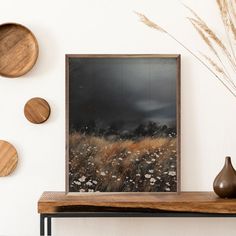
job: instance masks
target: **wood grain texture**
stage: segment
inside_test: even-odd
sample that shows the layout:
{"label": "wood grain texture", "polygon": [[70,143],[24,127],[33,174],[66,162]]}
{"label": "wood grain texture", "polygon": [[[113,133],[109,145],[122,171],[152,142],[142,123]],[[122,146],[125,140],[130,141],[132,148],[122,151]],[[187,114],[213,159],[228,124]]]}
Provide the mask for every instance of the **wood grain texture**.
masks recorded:
{"label": "wood grain texture", "polygon": [[0,140],[0,177],[2,177],[10,175],[15,169],[17,165],[18,159],[17,151],[16,150],[11,144],[6,141]]}
{"label": "wood grain texture", "polygon": [[35,124],[40,124],[44,122],[49,118],[51,110],[49,105],[47,101],[44,99],[38,97],[30,99],[25,105],[24,110],[25,117],[31,122]]}
{"label": "wood grain texture", "polygon": [[31,31],[25,27],[19,24],[15,23],[8,23],[0,25],[0,75],[7,77],[13,78],[21,76],[25,74],[32,69],[35,64],[38,57],[38,45],[37,41],[35,37]]}
{"label": "wood grain texture", "polygon": [[236,213],[236,199],[220,199],[212,192],[182,192],[178,194],[174,193],[120,193],[76,194],[72,194],[66,195],[65,192],[44,192],[38,202],[38,213],[46,213],[65,212],[78,210],[79,211],[100,211],[101,209],[104,211],[140,211],[144,212],[151,211],[158,211],[184,212],[207,213],[220,213],[229,214]]}

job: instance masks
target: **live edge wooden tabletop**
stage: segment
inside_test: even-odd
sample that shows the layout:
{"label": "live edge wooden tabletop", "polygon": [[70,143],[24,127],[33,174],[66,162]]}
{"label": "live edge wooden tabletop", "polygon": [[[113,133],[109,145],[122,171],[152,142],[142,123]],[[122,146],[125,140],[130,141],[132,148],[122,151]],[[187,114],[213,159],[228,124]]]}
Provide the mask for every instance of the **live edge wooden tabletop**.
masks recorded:
{"label": "live edge wooden tabletop", "polygon": [[157,193],[112,193],[86,194],[78,195],[72,194],[66,195],[65,192],[44,192],[38,202],[38,212],[42,214],[60,212],[83,211],[134,211],[151,212],[149,211],[158,212],[184,212],[209,213],[236,214],[236,199],[220,199],[212,192],[194,192],[168,193],[163,194]]}

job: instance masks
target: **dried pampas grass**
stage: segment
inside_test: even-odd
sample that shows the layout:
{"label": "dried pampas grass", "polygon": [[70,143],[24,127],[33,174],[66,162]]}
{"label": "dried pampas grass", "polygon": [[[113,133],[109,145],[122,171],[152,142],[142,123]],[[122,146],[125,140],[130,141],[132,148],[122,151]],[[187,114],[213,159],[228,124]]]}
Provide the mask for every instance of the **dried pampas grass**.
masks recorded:
{"label": "dried pampas grass", "polygon": [[162,32],[166,33],[166,32],[163,28],[159,26],[155,23],[150,20],[144,15],[140,13],[136,12],[135,12],[139,17],[141,22],[142,22],[148,26]]}
{"label": "dried pampas grass", "polygon": [[141,22],[150,27],[163,33],[165,33],[183,47],[190,53],[203,65],[216,77],[217,77],[222,84],[236,97],[236,86],[235,82],[233,78],[236,72],[236,57],[235,53],[236,39],[236,0],[216,0],[217,5],[219,10],[222,22],[225,29],[226,41],[222,40],[195,11],[187,6],[183,5],[188,9],[192,15],[192,17],[186,17],[200,36],[203,41],[208,47],[212,55],[206,55],[201,53],[201,58],[196,54],[194,53],[170,33],[166,30],[149,19],[145,15],[136,12]]}

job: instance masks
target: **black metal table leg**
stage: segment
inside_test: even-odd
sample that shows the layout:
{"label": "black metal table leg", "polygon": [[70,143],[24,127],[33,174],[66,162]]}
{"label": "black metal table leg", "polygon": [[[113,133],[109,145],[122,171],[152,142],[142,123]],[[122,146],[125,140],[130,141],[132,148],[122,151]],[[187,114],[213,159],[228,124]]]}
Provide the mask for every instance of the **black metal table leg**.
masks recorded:
{"label": "black metal table leg", "polygon": [[51,236],[52,229],[50,228],[52,228],[51,223],[51,217],[47,217],[47,235],[50,236]]}
{"label": "black metal table leg", "polygon": [[45,219],[43,215],[41,213],[40,216],[40,236],[44,236],[45,234]]}

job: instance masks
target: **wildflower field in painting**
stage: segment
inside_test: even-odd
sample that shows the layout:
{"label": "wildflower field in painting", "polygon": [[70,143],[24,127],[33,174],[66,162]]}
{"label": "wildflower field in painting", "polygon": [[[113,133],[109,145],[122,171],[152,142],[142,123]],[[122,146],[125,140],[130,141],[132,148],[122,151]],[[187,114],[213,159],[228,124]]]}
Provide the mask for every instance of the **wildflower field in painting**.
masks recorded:
{"label": "wildflower field in painting", "polygon": [[104,192],[169,192],[176,191],[177,178],[176,173],[176,138],[169,135],[165,137],[140,137],[127,139],[123,139],[115,135],[101,136],[89,135],[75,132],[70,135],[70,157],[69,168],[70,188],[72,192],[95,192],[99,191]]}

